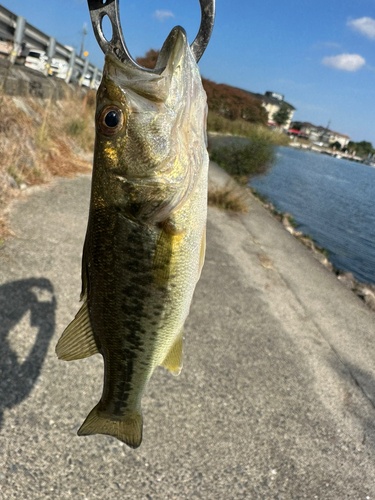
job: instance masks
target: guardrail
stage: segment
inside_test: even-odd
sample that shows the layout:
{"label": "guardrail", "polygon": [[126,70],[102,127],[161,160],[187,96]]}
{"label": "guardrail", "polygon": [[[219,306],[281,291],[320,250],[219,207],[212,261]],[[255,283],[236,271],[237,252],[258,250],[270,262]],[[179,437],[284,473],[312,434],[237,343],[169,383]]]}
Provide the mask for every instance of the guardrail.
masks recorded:
{"label": "guardrail", "polygon": [[25,18],[17,15],[0,5],[0,43],[4,49],[0,51],[8,55],[9,60],[14,64],[21,52],[27,49],[38,49],[45,52],[48,59],[46,63],[44,72],[46,75],[51,74],[51,66],[53,58],[58,59],[67,63],[67,70],[64,78],[67,83],[76,80],[80,85],[84,84],[87,75],[90,75],[90,88],[96,88],[101,79],[102,73],[98,68],[89,62],[88,58],[83,59],[77,56],[74,49],[66,46],[60,43],[53,37],[47,35],[27,22]]}

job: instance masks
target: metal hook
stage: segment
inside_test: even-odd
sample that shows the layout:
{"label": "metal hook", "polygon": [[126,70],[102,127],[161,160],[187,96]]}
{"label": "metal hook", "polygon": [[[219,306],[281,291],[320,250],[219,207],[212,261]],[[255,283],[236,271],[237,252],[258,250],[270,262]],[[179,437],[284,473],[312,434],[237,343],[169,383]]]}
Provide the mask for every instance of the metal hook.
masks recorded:
{"label": "metal hook", "polygon": [[212,32],[214,24],[215,16],[215,0],[199,0],[201,8],[201,22],[200,26],[199,31],[195,39],[191,45],[191,49],[197,63],[198,63],[204,52],[209,42]]}
{"label": "metal hook", "polygon": [[[131,56],[126,46],[121,28],[119,14],[119,0],[88,0],[89,10],[95,36],[102,50],[105,54],[109,52],[114,53],[119,60],[123,61],[127,60],[139,68],[146,70],[135,61]],[[215,0],[199,0],[201,8],[201,22],[198,34],[191,45],[191,49],[197,63],[202,56],[208,44],[213,29],[215,14]],[[104,16],[108,16],[112,26],[112,36],[111,40],[107,40],[104,34],[102,26]]]}

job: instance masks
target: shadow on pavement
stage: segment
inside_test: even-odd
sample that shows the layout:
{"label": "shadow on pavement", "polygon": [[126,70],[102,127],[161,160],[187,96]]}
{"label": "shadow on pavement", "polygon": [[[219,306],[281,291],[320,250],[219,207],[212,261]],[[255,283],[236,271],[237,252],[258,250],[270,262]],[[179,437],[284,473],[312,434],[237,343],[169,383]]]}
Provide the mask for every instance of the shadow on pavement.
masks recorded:
{"label": "shadow on pavement", "polygon": [[375,447],[375,420],[374,416],[375,404],[375,379],[374,374],[367,371],[358,366],[347,361],[336,360],[330,364],[342,379],[350,382],[359,388],[363,396],[367,398],[369,405],[365,410],[361,404],[358,404],[358,395],[356,398],[353,390],[349,389],[345,392],[342,403],[345,413],[351,415],[353,419],[359,423],[360,427],[363,431],[363,445],[366,441],[370,441],[373,447]]}
{"label": "shadow on pavement", "polygon": [[18,404],[28,396],[40,373],[55,326],[55,317],[56,301],[52,283],[46,278],[31,278],[12,282],[0,286],[0,432],[2,427],[4,409],[9,409]]}

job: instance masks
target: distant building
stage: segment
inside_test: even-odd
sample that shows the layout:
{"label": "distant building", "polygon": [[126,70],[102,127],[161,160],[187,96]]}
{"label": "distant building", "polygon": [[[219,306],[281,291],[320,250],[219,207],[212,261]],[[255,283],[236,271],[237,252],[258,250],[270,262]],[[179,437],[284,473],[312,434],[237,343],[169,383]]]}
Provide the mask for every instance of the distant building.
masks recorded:
{"label": "distant building", "polygon": [[338,142],[342,145],[341,146],[342,149],[347,147],[349,142],[350,142],[350,137],[346,135],[338,133],[339,132],[330,131],[330,143]]}
{"label": "distant building", "polygon": [[279,111],[282,105],[286,105],[289,110],[289,118],[287,122],[283,127],[288,130],[290,127],[293,118],[294,112],[296,108],[284,100],[284,95],[276,92],[270,91],[266,91],[264,95],[247,91],[246,92],[252,97],[256,99],[261,100],[263,106],[266,110],[268,114],[268,121],[269,125],[276,125],[273,119],[274,114]]}
{"label": "distant building", "polygon": [[321,142],[327,146],[336,142],[340,143],[341,148],[346,148],[350,140],[349,136],[336,132],[331,130],[326,127],[314,125],[308,122],[303,122],[298,124],[300,131],[308,135],[310,141],[315,142]]}

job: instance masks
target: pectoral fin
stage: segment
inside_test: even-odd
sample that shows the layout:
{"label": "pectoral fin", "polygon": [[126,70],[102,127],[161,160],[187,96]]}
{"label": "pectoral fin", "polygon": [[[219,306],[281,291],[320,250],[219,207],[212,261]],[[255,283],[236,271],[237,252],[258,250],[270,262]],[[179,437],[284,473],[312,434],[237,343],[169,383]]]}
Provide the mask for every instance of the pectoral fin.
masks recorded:
{"label": "pectoral fin", "polygon": [[173,344],[164,360],[162,361],[161,366],[166,368],[174,375],[179,375],[182,369],[182,358],[183,336],[183,329],[180,333],[176,338]]}
{"label": "pectoral fin", "polygon": [[73,321],[68,326],[63,333],[56,346],[56,353],[59,359],[67,360],[67,361],[80,359],[88,357],[99,352],[92,330],[90,322],[87,301],[85,300]]}
{"label": "pectoral fin", "polygon": [[174,257],[179,246],[183,241],[185,233],[185,229],[182,228],[178,229],[170,218],[160,223],[161,230],[158,239],[155,253],[153,261],[153,274],[155,283],[160,286],[168,284],[170,278],[174,271],[175,264]]}

